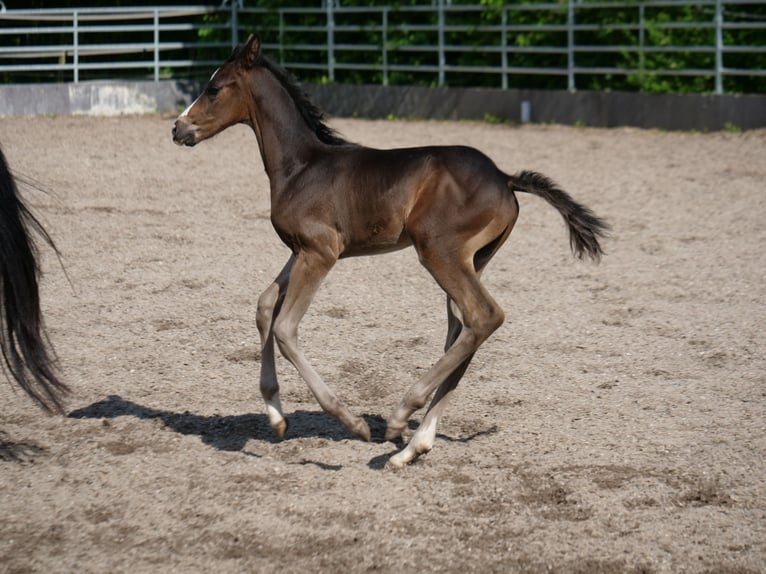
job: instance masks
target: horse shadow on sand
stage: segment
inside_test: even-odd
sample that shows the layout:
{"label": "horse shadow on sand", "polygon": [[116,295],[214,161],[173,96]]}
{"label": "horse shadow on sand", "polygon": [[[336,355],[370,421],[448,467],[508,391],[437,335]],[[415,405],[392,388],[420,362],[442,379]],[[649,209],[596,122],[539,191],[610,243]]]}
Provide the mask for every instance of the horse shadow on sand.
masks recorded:
{"label": "horse shadow on sand", "polygon": [[[336,441],[351,439],[352,435],[340,424],[324,412],[299,410],[288,414],[290,428],[282,439],[275,436],[269,424],[268,417],[264,414],[222,415],[198,415],[187,411],[180,413],[143,406],[116,395],[112,395],[107,398],[69,413],[67,417],[77,419],[110,419],[127,416],[145,420],[160,420],[166,428],[181,434],[199,436],[203,443],[221,451],[242,452],[249,439],[275,443],[298,438],[320,438]],[[371,430],[373,443],[385,443],[386,421],[379,415],[363,414]],[[467,442],[484,435],[496,432],[494,427],[465,437],[455,438],[440,434],[439,438],[452,442]],[[372,468],[382,468],[386,462],[402,445],[400,440],[391,453],[373,458],[368,465]],[[419,425],[411,420],[408,427],[413,430]]]}

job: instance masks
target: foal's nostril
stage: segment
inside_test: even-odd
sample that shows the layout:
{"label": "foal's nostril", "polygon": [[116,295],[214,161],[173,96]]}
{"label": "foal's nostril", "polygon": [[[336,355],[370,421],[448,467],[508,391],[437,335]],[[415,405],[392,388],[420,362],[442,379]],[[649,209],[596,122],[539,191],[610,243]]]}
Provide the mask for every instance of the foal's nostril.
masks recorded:
{"label": "foal's nostril", "polygon": [[182,137],[183,131],[183,130],[179,128],[178,123],[179,122],[175,122],[172,128],[172,138],[175,143],[181,143],[179,139],[180,138]]}
{"label": "foal's nostril", "polygon": [[192,146],[196,144],[196,135],[194,126],[191,126],[182,122],[176,121],[173,126],[172,131],[172,138],[175,144],[181,145]]}

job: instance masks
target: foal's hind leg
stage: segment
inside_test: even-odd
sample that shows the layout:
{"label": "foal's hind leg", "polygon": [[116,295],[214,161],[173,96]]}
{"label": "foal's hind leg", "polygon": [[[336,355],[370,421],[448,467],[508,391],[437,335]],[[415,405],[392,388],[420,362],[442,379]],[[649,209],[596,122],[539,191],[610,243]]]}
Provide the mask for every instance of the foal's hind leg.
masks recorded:
{"label": "foal's hind leg", "polygon": [[[438,413],[434,413],[436,419],[431,430],[433,436],[429,439],[424,436],[424,432],[430,425],[422,425],[418,429],[419,437],[421,441],[427,444],[432,444],[435,437],[435,432],[436,426],[446,405],[448,396],[457,386],[462,377],[465,373],[475,353],[471,353],[460,365],[457,369],[452,372],[438,387],[432,399],[426,416],[430,415],[436,406],[440,407]],[[454,302],[447,296],[448,329],[444,349],[446,353],[454,343],[461,332],[463,327],[462,319],[459,318],[461,312],[456,307]]]}
{"label": "foal's hind leg", "polygon": [[420,254],[423,262],[459,308],[463,318],[463,325],[454,341],[439,361],[408,391],[388,423],[387,437],[394,436],[404,428],[410,415],[425,404],[428,398],[441,384],[445,386],[407,446],[389,460],[387,467],[400,468],[432,448],[438,421],[446,404],[444,398],[457,384],[477,349],[504,321],[504,313],[481,284],[472,264],[468,262],[455,262],[447,259],[434,261]]}
{"label": "foal's hind leg", "polygon": [[[421,454],[428,452],[432,449],[435,440],[437,427],[449,401],[449,398],[465,373],[475,353],[471,353],[438,387],[432,399],[427,412],[421,423],[405,448],[388,462],[387,467],[392,468],[398,468],[411,461]],[[447,337],[447,348],[449,348],[456,339],[462,328],[462,323],[456,332],[449,331]]]}
{"label": "foal's hind leg", "polygon": [[283,413],[279,396],[279,388],[276,370],[273,327],[274,319],[279,313],[289,280],[290,271],[294,261],[294,256],[291,256],[287,263],[273,283],[267,288],[259,298],[257,307],[256,322],[261,340],[261,357],[260,390],[265,402],[270,424],[278,437],[282,437],[286,432],[288,425]]}
{"label": "foal's hind leg", "polygon": [[[396,455],[389,461],[388,466],[392,468],[398,468],[410,462],[419,455],[431,450],[434,442],[438,423],[446,408],[449,398],[467,369],[474,355],[473,351],[438,387],[432,399],[428,410],[421,424],[405,449]],[[448,327],[445,345],[445,354],[453,346],[463,329],[464,323],[460,310],[448,294],[447,301]],[[484,268],[489,261],[506,240],[512,228],[512,224],[495,240],[477,253],[474,258],[474,262],[477,280],[479,279]],[[407,416],[413,413],[414,409]],[[403,402],[400,409],[404,406]]]}
{"label": "foal's hind leg", "polygon": [[[473,354],[439,386],[429,406],[429,411],[426,416],[430,416],[436,407],[439,407],[437,418],[441,416],[451,392],[455,389],[473,358]],[[512,224],[499,237],[479,251],[474,257],[474,266],[479,279],[487,264],[507,239],[512,229]],[[445,345],[445,352],[451,347],[462,330],[463,324],[460,311],[448,295],[447,300],[448,327]]]}

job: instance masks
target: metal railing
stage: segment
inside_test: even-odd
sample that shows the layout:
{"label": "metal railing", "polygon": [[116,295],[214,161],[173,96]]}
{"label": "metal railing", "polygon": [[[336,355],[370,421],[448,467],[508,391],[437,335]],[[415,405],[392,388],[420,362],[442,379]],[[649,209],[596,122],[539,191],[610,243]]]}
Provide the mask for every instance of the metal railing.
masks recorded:
{"label": "metal railing", "polygon": [[[502,88],[523,85],[535,78],[555,79],[572,91],[586,83],[585,78],[632,77],[638,89],[646,78],[683,77],[705,79],[714,93],[724,93],[727,77],[766,77],[766,10],[759,0],[651,0],[631,2],[589,2],[575,1],[504,5],[499,7],[451,4],[439,0],[428,6],[374,7],[343,7],[330,0],[322,7],[289,7],[272,10],[243,6],[236,0],[225,6],[80,9],[11,10],[0,12],[0,80],[7,82],[101,79],[197,77],[215,67],[244,34],[254,29],[263,35],[265,49],[290,70],[303,70],[326,81],[358,81],[381,84],[419,82],[438,86],[471,83],[472,79]],[[747,37],[747,42],[733,43],[728,36]]]}
{"label": "metal railing", "polygon": [[92,72],[105,70],[109,79],[118,79],[133,75],[133,70],[145,74],[150,73],[155,81],[172,75],[172,70],[208,67],[221,61],[209,61],[193,57],[200,49],[221,47],[225,43],[199,41],[200,29],[217,29],[231,36],[231,26],[204,22],[204,17],[220,10],[214,7],[168,7],[144,8],[9,10],[0,13],[0,72],[7,78],[44,77],[46,72],[55,72],[57,78],[77,82],[84,76],[103,77]]}

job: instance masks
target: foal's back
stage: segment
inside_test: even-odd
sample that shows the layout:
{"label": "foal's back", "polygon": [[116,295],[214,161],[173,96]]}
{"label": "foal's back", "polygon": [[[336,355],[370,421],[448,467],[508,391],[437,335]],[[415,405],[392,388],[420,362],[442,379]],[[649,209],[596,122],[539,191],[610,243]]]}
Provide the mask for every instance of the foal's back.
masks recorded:
{"label": "foal's back", "polygon": [[[350,145],[329,147],[300,173],[291,184],[297,190],[291,196],[292,212],[286,217],[277,216],[275,223],[278,231],[291,220],[315,217],[336,226],[342,239],[341,257],[379,253],[399,249],[412,244],[412,222],[426,218],[439,220],[446,233],[450,226],[465,226],[477,218],[485,217],[510,201],[516,203],[507,183],[509,178],[483,152],[467,146],[433,146],[389,149],[385,150]],[[300,205],[299,212],[295,211],[295,205]]]}

